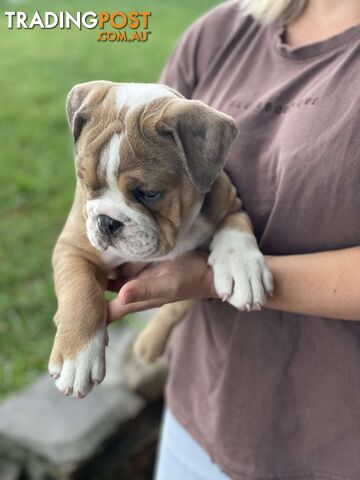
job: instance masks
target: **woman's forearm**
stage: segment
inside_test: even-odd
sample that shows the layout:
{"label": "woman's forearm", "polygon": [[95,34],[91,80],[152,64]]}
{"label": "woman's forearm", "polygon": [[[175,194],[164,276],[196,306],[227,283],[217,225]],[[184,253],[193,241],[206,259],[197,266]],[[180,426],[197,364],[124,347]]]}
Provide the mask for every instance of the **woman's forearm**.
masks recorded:
{"label": "woman's forearm", "polygon": [[[267,300],[266,308],[274,309],[302,314],[349,320],[360,320],[360,247],[341,250],[309,254],[285,256],[266,256],[267,263],[274,276],[275,285],[274,297]],[[129,313],[193,297],[218,298],[214,286],[212,269],[207,266],[207,255],[203,252],[193,252],[173,261],[164,262],[142,271],[134,278],[123,285],[117,298],[109,303],[109,322],[119,318]]]}
{"label": "woman's forearm", "polygon": [[275,286],[274,297],[267,300],[266,308],[274,309],[302,314],[327,317],[337,319],[360,320],[360,247],[341,250],[308,254],[285,256],[267,256],[267,263],[274,276]]}

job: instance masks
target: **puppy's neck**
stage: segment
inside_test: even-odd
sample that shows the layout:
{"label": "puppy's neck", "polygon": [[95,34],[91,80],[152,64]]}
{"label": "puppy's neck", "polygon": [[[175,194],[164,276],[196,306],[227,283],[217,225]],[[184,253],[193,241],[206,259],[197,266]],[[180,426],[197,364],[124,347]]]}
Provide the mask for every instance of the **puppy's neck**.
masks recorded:
{"label": "puppy's neck", "polygon": [[164,256],[156,260],[159,261],[163,261],[176,258],[190,251],[206,245],[210,239],[214,231],[214,225],[206,219],[202,213],[203,199],[192,208],[179,231],[178,237],[174,249]]}

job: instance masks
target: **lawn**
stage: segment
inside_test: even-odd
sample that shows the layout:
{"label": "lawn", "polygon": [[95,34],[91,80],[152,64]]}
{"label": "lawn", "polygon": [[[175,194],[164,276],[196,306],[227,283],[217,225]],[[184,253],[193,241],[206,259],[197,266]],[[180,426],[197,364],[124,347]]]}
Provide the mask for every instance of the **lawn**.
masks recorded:
{"label": "lawn", "polygon": [[1,35],[0,46],[0,90],[1,94],[0,113],[0,200],[2,209],[0,231],[0,399],[32,381],[46,366],[54,332],[52,318],[56,307],[50,262],[52,248],[68,212],[72,199],[74,184],[74,174],[71,153],[72,148],[64,111],[65,95],[73,84],[95,79],[108,79],[121,82],[132,81],[146,82],[156,81],[163,66],[181,32],[200,14],[219,2],[215,0],[145,0],[117,2],[110,0],[104,2],[89,0],[78,0],[74,2],[54,0],[50,2],[13,0],[9,3],[0,0],[1,12],[11,10],[30,11],[84,11],[148,10],[152,12],[150,23],[152,34],[147,43],[97,43],[95,30],[7,30],[3,17],[0,22]]}

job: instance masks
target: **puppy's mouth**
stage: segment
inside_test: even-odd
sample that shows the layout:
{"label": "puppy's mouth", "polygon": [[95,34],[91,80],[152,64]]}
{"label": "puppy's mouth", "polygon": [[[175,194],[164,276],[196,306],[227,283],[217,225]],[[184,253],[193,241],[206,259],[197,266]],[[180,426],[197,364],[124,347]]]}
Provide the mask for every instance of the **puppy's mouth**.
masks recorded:
{"label": "puppy's mouth", "polygon": [[99,215],[96,219],[88,220],[87,227],[87,232],[90,243],[98,250],[103,252],[111,247],[118,251],[120,255],[130,258],[144,259],[156,255],[159,247],[158,233],[151,229],[146,229],[140,225],[136,224],[126,224],[110,218],[105,215]]}
{"label": "puppy's mouth", "polygon": [[132,257],[141,258],[146,258],[155,255],[158,249],[158,241],[157,237],[154,232],[148,232],[144,230],[140,230],[128,231],[127,233],[125,228],[116,239],[113,239],[113,244],[114,248],[118,248]]}

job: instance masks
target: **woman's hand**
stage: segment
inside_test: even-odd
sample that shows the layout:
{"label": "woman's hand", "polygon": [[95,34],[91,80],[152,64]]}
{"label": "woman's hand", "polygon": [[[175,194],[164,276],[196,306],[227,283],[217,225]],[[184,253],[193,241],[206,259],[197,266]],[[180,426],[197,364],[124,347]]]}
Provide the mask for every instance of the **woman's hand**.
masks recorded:
{"label": "woman's hand", "polygon": [[193,298],[217,298],[213,283],[213,273],[211,268],[207,266],[208,253],[204,252],[194,251],[172,261],[168,261],[146,268],[134,275],[130,264],[124,268],[124,275],[132,277],[126,281],[109,282],[109,289],[113,291],[119,291],[118,296],[108,303],[108,324],[120,318],[129,313],[145,310],[181,300]]}

